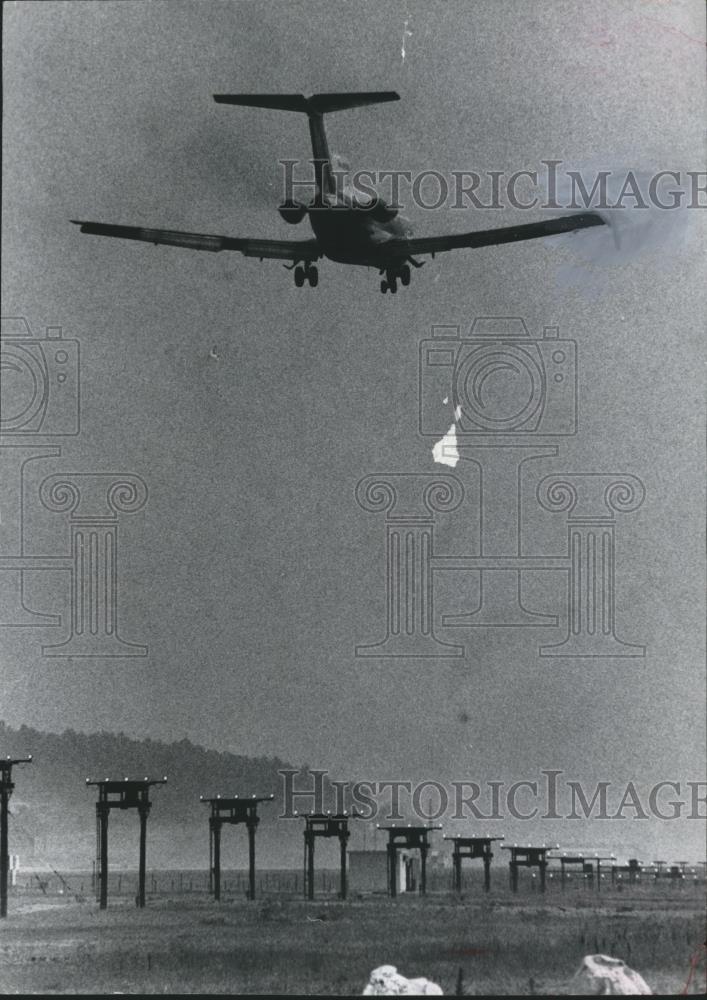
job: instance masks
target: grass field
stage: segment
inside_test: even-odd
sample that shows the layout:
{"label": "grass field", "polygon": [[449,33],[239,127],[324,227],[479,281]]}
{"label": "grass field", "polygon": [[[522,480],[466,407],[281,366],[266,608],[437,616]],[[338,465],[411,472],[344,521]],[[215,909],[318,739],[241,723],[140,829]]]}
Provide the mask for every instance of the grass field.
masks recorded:
{"label": "grass field", "polygon": [[[250,903],[240,897],[216,904],[203,893],[155,897],[140,911],[125,898],[110,899],[108,911],[100,912],[92,898],[80,903],[73,897],[20,895],[11,899],[10,916],[0,926],[0,989],[4,993],[187,993],[360,994],[374,966],[393,963],[404,976],[426,976],[439,983],[446,994],[553,995],[571,992],[570,981],[584,954],[602,952],[621,958],[642,974],[655,993],[681,994],[688,976],[690,960],[705,939],[703,891],[649,893],[636,888],[632,893],[494,894],[488,898],[437,893],[426,898],[402,896],[395,900],[375,895],[340,902],[332,898],[310,902],[276,893]],[[688,992],[703,995],[706,981],[703,962]]]}

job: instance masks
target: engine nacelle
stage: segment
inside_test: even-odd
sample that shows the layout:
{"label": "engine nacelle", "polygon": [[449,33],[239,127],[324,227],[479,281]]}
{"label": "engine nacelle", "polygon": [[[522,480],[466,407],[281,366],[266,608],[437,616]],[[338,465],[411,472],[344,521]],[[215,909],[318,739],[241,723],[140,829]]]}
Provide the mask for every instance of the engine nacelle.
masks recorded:
{"label": "engine nacelle", "polygon": [[307,207],[304,205],[295,201],[289,200],[280,205],[278,208],[279,213],[285,222],[294,225],[299,224],[304,218],[307,212]]}
{"label": "engine nacelle", "polygon": [[387,205],[382,199],[376,198],[374,204],[371,209],[371,213],[376,220],[382,222],[392,221],[398,214],[398,209]]}
{"label": "engine nacelle", "polygon": [[355,200],[355,204],[358,209],[367,212],[377,221],[382,222],[386,222],[396,218],[399,209],[388,206],[383,199],[376,195],[373,196],[358,196]]}

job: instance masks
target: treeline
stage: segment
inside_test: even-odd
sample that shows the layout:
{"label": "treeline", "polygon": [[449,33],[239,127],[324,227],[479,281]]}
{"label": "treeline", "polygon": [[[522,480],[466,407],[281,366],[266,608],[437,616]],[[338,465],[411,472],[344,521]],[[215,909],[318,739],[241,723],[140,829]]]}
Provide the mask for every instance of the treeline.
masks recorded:
{"label": "treeline", "polygon": [[[59,734],[42,732],[25,725],[15,729],[0,721],[0,757],[33,755],[33,764],[18,766],[13,773],[16,788],[11,801],[12,818],[10,851],[30,865],[89,867],[94,848],[93,820],[96,789],[86,787],[86,779],[168,777],[167,784],[154,790],[150,820],[151,842],[159,847],[159,857],[153,858],[155,866],[188,866],[200,863],[207,836],[207,807],[200,803],[199,795],[234,794],[276,795],[273,804],[261,807],[260,841],[270,854],[269,864],[291,863],[292,822],[275,823],[282,799],[282,781],[277,771],[293,766],[277,758],[250,757],[207,749],[186,739],[173,743],[131,738],[123,733],[79,733],[69,729]],[[111,822],[111,841],[117,863],[131,863],[136,841],[135,825],[114,812]],[[297,837],[297,858],[301,848]]]}

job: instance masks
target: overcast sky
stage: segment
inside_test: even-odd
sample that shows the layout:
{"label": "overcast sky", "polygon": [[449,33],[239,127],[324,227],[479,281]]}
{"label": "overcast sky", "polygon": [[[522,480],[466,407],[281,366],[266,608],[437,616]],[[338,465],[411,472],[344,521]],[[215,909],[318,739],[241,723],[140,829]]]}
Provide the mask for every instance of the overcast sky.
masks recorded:
{"label": "overcast sky", "polygon": [[[310,156],[306,123],[302,116],[215,105],[212,93],[397,89],[401,102],[330,116],[330,145],[360,167],[418,170],[536,170],[544,158],[608,168],[705,170],[704,9],[700,2],[514,2],[154,2],[16,3],[4,7],[3,315],[26,316],[37,335],[52,324],[81,342],[81,435],[60,440],[62,456],[34,462],[25,484],[26,550],[66,555],[70,542],[68,518],[37,509],[36,487],[48,473],[118,471],[141,475],[150,490],[147,506],[119,523],[122,638],[149,646],[147,658],[65,659],[42,657],[40,645],[61,640],[62,629],[2,629],[2,718],[43,728],[107,729],[308,763],[350,778],[533,779],[542,767],[562,768],[571,779],[623,781],[699,780],[704,747],[703,448],[704,225],[683,215],[679,237],[620,258],[608,232],[437,256],[396,297],[380,295],[376,272],[321,262],[319,288],[297,289],[280,263],[86,237],[68,223],[75,218],[239,236],[297,238],[306,234],[278,217],[280,159]],[[647,498],[639,511],[617,517],[617,635],[648,647],[645,659],[541,659],[538,645],[562,640],[562,628],[439,629],[445,641],[467,643],[463,660],[355,658],[354,645],[382,639],[385,620],[384,516],[364,513],[353,499],[357,480],[373,472],[435,473],[431,440],[418,435],[418,344],[435,324],[461,324],[489,315],[523,316],[534,338],[549,324],[578,343],[579,433],[524,473],[529,532],[523,550],[561,555],[567,542],[564,515],[538,515],[534,485],[549,472],[625,472],[643,480]],[[439,550],[470,555],[478,511],[470,462],[455,469],[468,491],[462,509],[440,519]],[[520,216],[479,210],[429,212],[405,205],[418,234],[501,226]],[[27,601],[35,610],[68,614],[67,574],[37,573],[26,577]],[[528,579],[535,608],[566,618],[563,573]],[[478,582],[456,575],[439,583],[438,614],[471,610]],[[687,823],[677,839],[698,855],[701,834]]]}

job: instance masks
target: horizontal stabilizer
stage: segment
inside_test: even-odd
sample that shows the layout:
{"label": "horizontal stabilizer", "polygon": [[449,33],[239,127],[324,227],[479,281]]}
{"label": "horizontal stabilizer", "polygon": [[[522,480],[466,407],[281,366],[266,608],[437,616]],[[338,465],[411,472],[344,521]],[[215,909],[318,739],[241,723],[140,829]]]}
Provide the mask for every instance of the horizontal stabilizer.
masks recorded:
{"label": "horizontal stabilizer", "polygon": [[372,92],[332,93],[314,95],[308,99],[308,105],[314,112],[323,113],[337,111],[374,104],[400,100],[399,94],[392,91]]}
{"label": "horizontal stabilizer", "polygon": [[361,92],[316,94],[309,98],[301,94],[214,94],[215,102],[233,105],[294,111],[310,114],[321,114],[380,103],[400,100],[400,95],[392,91],[382,91],[378,92]]}
{"label": "horizontal stabilizer", "polygon": [[277,109],[291,111],[308,112],[307,99],[302,94],[282,94],[278,95],[252,94],[214,94],[214,100],[218,103],[261,108]]}

